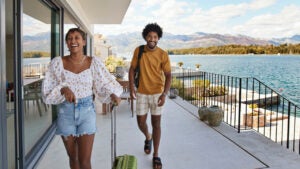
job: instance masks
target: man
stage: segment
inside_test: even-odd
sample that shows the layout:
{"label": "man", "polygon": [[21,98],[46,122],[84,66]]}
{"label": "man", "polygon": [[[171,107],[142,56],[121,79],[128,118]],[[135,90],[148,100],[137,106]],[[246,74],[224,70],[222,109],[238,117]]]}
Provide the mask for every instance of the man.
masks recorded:
{"label": "man", "polygon": [[[154,23],[150,23],[143,29],[142,35],[147,44],[144,47],[144,51],[141,57],[139,62],[140,70],[139,85],[136,92],[134,85],[134,71],[137,65],[139,49],[139,46],[135,49],[131,64],[129,71],[130,93],[132,99],[137,99],[136,106],[137,122],[139,128],[146,138],[145,140],[144,151],[147,155],[151,153],[152,145],[152,139],[154,144],[153,161],[153,169],[162,169],[162,163],[158,153],[161,135],[161,125],[160,127],[161,120],[162,106],[164,105],[168,90],[169,90],[171,82],[171,71],[170,60],[167,52],[158,47],[157,44],[163,33],[161,28],[158,24]],[[151,114],[152,134],[148,131],[147,120],[147,115],[150,109]]]}

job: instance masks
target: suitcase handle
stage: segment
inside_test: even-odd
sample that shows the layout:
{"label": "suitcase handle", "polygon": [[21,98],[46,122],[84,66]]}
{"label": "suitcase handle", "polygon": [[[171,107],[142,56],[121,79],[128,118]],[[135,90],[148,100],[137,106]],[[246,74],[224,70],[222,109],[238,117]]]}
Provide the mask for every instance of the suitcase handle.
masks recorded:
{"label": "suitcase handle", "polygon": [[111,114],[111,168],[113,168],[113,164],[116,158],[116,115],[117,103],[112,103],[111,110],[112,111]]}

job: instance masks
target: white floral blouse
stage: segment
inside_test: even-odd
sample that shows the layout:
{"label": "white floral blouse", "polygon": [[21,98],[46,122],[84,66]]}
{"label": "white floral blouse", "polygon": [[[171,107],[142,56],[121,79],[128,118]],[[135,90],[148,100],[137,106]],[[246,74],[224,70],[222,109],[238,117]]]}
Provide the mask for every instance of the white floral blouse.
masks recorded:
{"label": "white floral blouse", "polygon": [[45,79],[43,81],[42,89],[43,101],[47,104],[59,104],[63,102],[65,98],[60,91],[62,87],[68,86],[73,92],[76,98],[82,98],[90,96],[94,93],[98,98],[102,102],[106,102],[112,93],[117,94],[115,95],[120,96],[123,90],[120,84],[116,81],[114,76],[109,73],[102,62],[96,57],[92,57],[91,67],[77,74],[70,71],[64,69],[62,59],[61,57],[55,57],[50,63],[47,71],[45,75]]}

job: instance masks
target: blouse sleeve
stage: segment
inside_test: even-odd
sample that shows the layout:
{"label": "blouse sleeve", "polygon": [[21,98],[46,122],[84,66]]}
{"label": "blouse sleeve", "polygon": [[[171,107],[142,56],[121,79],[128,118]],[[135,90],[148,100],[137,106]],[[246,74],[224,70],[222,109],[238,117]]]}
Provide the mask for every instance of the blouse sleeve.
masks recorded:
{"label": "blouse sleeve", "polygon": [[42,84],[42,95],[43,101],[47,104],[57,104],[62,103],[65,99],[66,98],[62,95],[61,94],[60,89],[70,85],[62,81],[63,77],[62,79],[63,72],[62,74],[62,68],[60,64],[60,57],[55,57],[51,62],[48,67],[48,69],[45,75],[45,77]]}
{"label": "blouse sleeve", "polygon": [[104,65],[98,58],[94,57],[93,58],[93,59],[91,67],[93,74],[93,90],[95,94],[101,102],[109,102],[110,100],[110,95],[114,93],[115,95],[119,96],[122,94],[123,90],[122,86],[116,81],[114,76],[110,74]]}

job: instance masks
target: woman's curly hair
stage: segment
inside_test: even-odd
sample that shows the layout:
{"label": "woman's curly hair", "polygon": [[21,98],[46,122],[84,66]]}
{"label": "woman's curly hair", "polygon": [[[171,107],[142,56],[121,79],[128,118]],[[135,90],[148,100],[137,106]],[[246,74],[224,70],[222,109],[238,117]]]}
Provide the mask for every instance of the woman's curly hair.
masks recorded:
{"label": "woman's curly hair", "polygon": [[162,28],[156,23],[151,23],[147,24],[143,30],[142,35],[145,40],[146,40],[146,36],[147,36],[149,32],[156,32],[158,35],[159,39],[162,37],[163,33]]}

